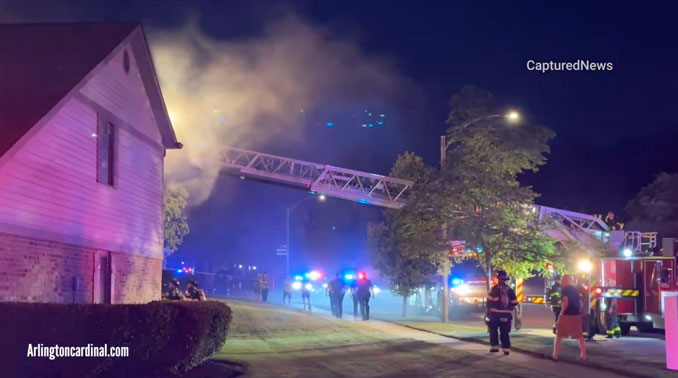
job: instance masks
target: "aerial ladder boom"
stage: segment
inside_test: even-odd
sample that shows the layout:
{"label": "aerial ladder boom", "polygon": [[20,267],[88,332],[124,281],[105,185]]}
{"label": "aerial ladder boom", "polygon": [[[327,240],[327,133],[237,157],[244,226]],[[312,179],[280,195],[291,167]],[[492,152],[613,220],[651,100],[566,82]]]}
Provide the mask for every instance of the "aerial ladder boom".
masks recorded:
{"label": "aerial ladder boom", "polygon": [[[334,197],[371,205],[399,209],[403,207],[413,184],[411,181],[370,173],[252,151],[229,147],[222,149],[221,161],[226,171],[242,178],[247,178],[289,186]],[[591,250],[617,250],[622,247],[631,249],[634,255],[648,252],[656,246],[656,233],[647,233],[623,231],[611,231],[608,225],[596,216],[544,206],[535,205],[531,208],[539,220],[547,219],[554,223],[545,232],[556,239],[570,243],[575,242],[587,247]]]}
{"label": "aerial ladder boom", "polygon": [[241,177],[277,183],[323,194],[327,196],[349,200],[372,205],[398,209],[404,206],[406,197],[413,184],[411,181],[338,167],[235,148],[227,147],[222,150],[221,162],[228,171]]}

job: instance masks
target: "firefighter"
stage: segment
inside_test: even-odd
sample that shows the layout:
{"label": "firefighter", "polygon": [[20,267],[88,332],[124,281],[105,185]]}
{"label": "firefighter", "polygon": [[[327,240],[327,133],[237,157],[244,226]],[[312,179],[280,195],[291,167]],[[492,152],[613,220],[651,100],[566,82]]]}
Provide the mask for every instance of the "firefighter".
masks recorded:
{"label": "firefighter", "polygon": [[[618,323],[617,310],[617,299],[613,297],[605,297],[604,301],[605,305],[605,319],[607,331],[606,332],[606,338],[611,339],[615,337],[620,339],[621,333],[621,329]],[[608,283],[608,287],[613,287],[615,286],[613,281],[609,279]]]}
{"label": "firefighter", "polygon": [[289,305],[291,304],[292,294],[292,282],[288,279],[287,278],[284,282],[283,291],[283,304],[287,303]]}
{"label": "firefighter", "polygon": [[554,315],[555,320],[553,328],[553,333],[556,334],[556,328],[555,324],[557,324],[560,313],[562,309],[562,287],[560,283],[560,279],[556,278],[552,286],[548,288],[546,294],[548,302]]}
{"label": "firefighter", "polygon": [[[588,340],[593,340],[594,332],[591,326],[591,320],[590,311],[589,312],[589,316],[582,316],[582,333],[584,338]],[[588,294],[588,287],[581,280],[577,285],[577,290],[582,301],[585,304],[589,301]],[[582,310],[582,315],[586,315],[586,310],[585,312],[586,304],[584,307]],[[592,304],[590,310],[596,307]]]}
{"label": "firefighter", "polygon": [[356,282],[355,280],[351,282],[350,287],[351,294],[353,305],[353,311],[354,319],[357,319],[358,315],[359,301],[358,302],[357,291],[357,280]]}
{"label": "firefighter", "polygon": [[199,289],[198,286],[197,282],[193,279],[192,279],[188,281],[187,285],[187,289],[185,293],[186,298],[191,300],[204,301],[206,300],[206,296],[203,290]]}
{"label": "firefighter", "polygon": [[344,287],[344,283],[341,277],[341,273],[337,273],[335,277],[328,284],[327,291],[330,298],[332,314],[338,318],[342,318],[343,312],[343,300],[345,293]]}
{"label": "firefighter", "polygon": [[270,285],[269,278],[267,272],[264,272],[263,274],[259,276],[259,287],[261,295],[261,299],[263,302],[267,302],[267,300],[269,289],[269,283]]}
{"label": "firefighter", "polygon": [[358,281],[356,294],[359,302],[361,317],[362,315],[362,320],[369,320],[369,300],[372,295],[373,297],[372,288],[372,282],[367,277],[366,272],[362,272],[358,274]]}
{"label": "firefighter", "polygon": [[302,282],[302,286],[301,289],[303,306],[304,310],[308,309],[309,313],[311,311],[310,292],[311,288],[311,284],[309,280],[305,278]]}
{"label": "firefighter", "polygon": [[178,279],[176,278],[172,278],[168,285],[168,292],[163,295],[164,300],[165,299],[172,300],[184,300],[185,298],[180,289],[180,284]]}
{"label": "firefighter", "polygon": [[602,220],[609,227],[611,231],[623,230],[624,224],[623,222],[619,221],[616,217],[614,212],[609,210],[607,214],[603,219],[602,215],[597,215],[595,216]]}
{"label": "firefighter", "polygon": [[513,310],[518,304],[515,292],[507,283],[509,279],[507,273],[503,270],[497,270],[496,275],[498,282],[492,286],[487,296],[487,304],[489,321],[488,322],[490,334],[490,343],[491,345],[490,352],[499,352],[499,342],[501,339],[501,346],[505,355],[509,355],[511,346],[509,332],[510,334]]}

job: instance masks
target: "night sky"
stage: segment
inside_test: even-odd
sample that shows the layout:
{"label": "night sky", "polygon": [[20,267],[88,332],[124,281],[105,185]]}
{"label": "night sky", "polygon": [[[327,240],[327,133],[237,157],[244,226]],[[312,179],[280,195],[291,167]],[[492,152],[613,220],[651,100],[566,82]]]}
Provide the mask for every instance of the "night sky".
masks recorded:
{"label": "night sky", "polygon": [[[539,204],[595,214],[611,209],[622,214],[627,201],[660,172],[678,172],[674,149],[678,135],[678,77],[677,22],[674,9],[632,2],[586,3],[578,7],[525,2],[509,4],[497,2],[376,2],[326,2],[211,1],[164,2],[120,1],[109,5],[75,2],[57,7],[29,1],[0,2],[0,20],[5,22],[140,21],[147,30],[180,28],[191,16],[197,16],[203,32],[217,39],[240,41],[258,36],[267,25],[289,13],[332,36],[348,41],[372,59],[386,62],[411,84],[393,90],[387,98],[370,94],[369,86],[360,93],[327,93],[316,98],[300,121],[304,139],[295,144],[273,139],[257,144],[257,150],[382,174],[386,174],[399,152],[412,150],[434,165],[438,158],[439,135],[444,133],[450,95],[471,83],[495,93],[496,103],[518,109],[526,121],[548,126],[557,133],[547,165],[538,173],[526,175],[522,180],[540,193]],[[171,266],[184,260],[204,271],[221,262],[255,264],[275,272],[284,268],[284,260],[274,255],[275,247],[284,242],[285,208],[307,195],[299,191],[221,176],[207,202],[190,210],[191,233],[179,252],[169,260]],[[361,267],[370,263],[365,247],[366,222],[379,219],[379,209],[339,200],[318,203],[310,199],[295,209],[292,218],[293,267],[299,268],[319,266],[327,270],[350,266]],[[575,61],[579,59],[614,63],[613,71],[544,73],[526,70],[527,60],[541,61]],[[367,113],[384,114],[384,124],[364,128]]]}

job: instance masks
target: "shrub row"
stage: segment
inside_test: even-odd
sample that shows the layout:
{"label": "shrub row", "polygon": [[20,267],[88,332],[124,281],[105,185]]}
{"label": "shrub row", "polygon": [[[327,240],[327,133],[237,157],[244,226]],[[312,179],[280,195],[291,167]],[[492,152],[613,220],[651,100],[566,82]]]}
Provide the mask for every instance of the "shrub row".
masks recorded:
{"label": "shrub row", "polygon": [[[35,303],[0,303],[0,376],[17,377],[77,377],[100,376],[131,377],[161,377],[181,374],[200,364],[224,344],[231,319],[231,310],[223,302],[213,301],[160,301],[147,304],[129,305],[78,305]],[[40,344],[47,347],[58,345],[70,347],[81,346],[129,346],[129,357],[98,357],[62,358],[28,357],[29,344],[34,347]]]}

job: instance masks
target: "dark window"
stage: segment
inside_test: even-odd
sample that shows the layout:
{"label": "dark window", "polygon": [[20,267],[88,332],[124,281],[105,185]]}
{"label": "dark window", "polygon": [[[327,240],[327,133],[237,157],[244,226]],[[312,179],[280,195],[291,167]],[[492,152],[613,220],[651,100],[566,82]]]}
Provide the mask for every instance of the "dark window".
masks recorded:
{"label": "dark window", "polygon": [[129,73],[130,69],[130,59],[129,54],[127,50],[124,51],[123,60],[123,66],[125,73]]}
{"label": "dark window", "polygon": [[97,158],[98,162],[97,167],[97,181],[112,186],[114,185],[115,147],[115,128],[112,123],[104,121],[100,121],[98,126],[97,139]]}

